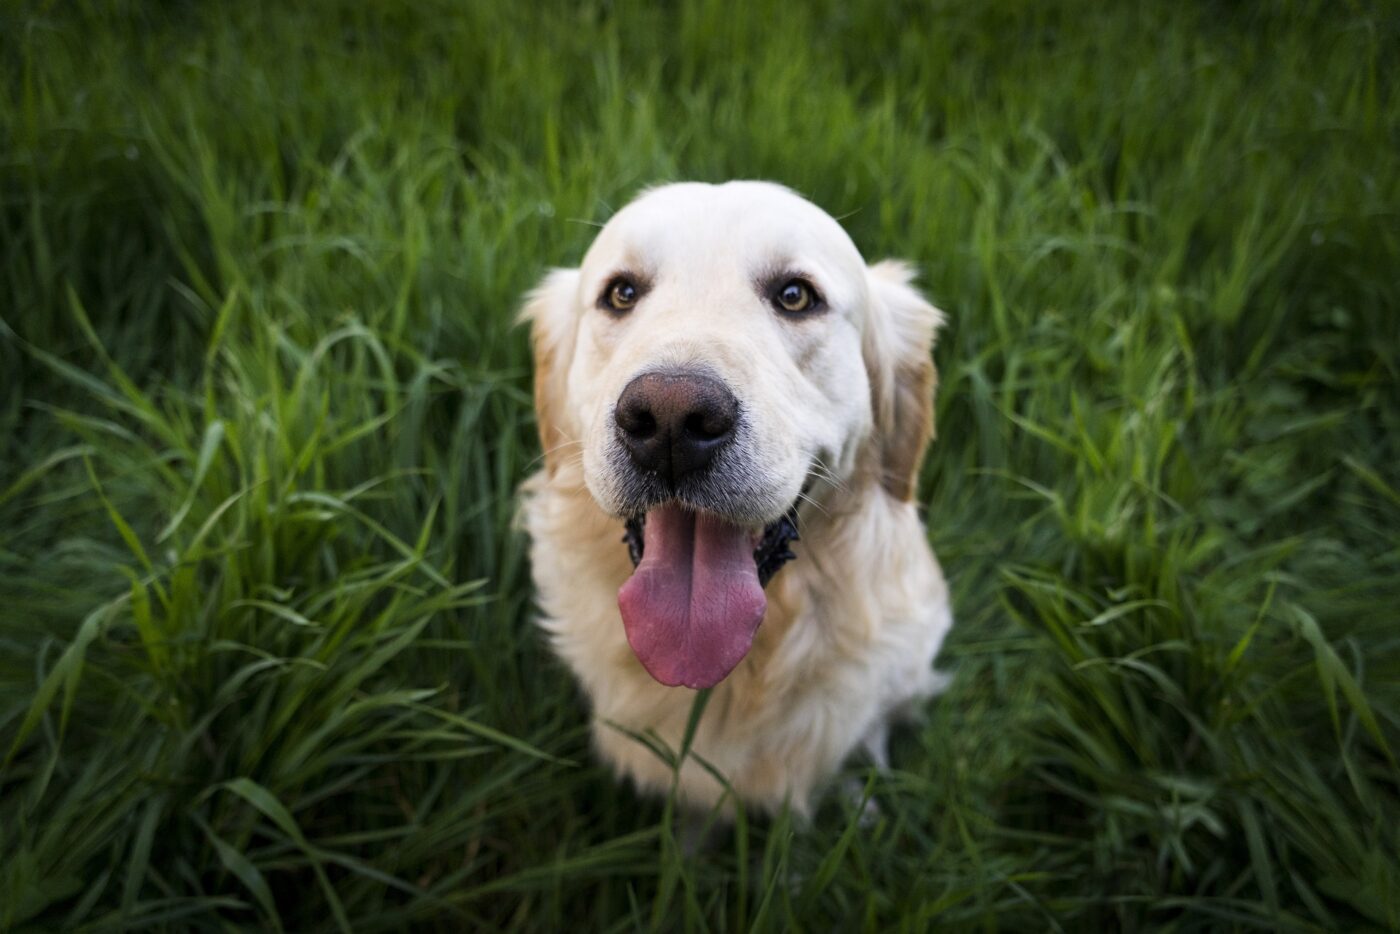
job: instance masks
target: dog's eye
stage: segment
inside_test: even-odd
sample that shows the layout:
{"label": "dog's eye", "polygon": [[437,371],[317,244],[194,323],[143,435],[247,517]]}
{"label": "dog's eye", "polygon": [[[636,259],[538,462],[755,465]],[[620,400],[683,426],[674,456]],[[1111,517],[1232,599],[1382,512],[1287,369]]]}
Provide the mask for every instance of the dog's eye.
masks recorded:
{"label": "dog's eye", "polygon": [[608,309],[617,312],[629,311],[636,304],[640,297],[640,291],[634,282],[624,277],[618,277],[610,282],[603,295],[602,302]]}
{"label": "dog's eye", "polygon": [[817,304],[817,298],[811,286],[806,282],[800,279],[793,279],[781,286],[774,296],[774,301],[783,311],[794,313],[809,311]]}

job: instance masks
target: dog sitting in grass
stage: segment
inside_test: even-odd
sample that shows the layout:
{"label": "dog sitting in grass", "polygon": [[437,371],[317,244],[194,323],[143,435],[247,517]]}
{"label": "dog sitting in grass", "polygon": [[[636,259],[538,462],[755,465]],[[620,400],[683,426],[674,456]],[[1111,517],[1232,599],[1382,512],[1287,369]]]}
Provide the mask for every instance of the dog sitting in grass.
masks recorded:
{"label": "dog sitting in grass", "polygon": [[603,757],[644,791],[666,792],[678,776],[637,734],[651,734],[680,751],[698,689],[713,689],[676,782],[683,803],[713,808],[726,794],[718,772],[746,806],[808,814],[823,784],[858,746],[883,766],[890,723],[942,689],[932,662],[952,622],[947,589],[914,503],[916,479],[931,434],[935,371],[929,350],[942,315],[910,285],[911,269],[891,260],[869,266],[836,220],[784,187],[758,182],[672,184],[650,190],[616,214],[598,235],[578,269],[554,269],[530,296],[522,315],[531,325],[543,468],[525,483],[523,507],[544,629],[591,700],[595,743]]}

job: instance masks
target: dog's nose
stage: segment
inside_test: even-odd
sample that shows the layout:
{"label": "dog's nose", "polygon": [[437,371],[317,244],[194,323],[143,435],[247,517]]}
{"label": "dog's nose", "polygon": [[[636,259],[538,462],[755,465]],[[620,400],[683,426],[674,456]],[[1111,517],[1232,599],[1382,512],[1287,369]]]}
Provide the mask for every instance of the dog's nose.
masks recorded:
{"label": "dog's nose", "polygon": [[731,439],[738,414],[738,402],[720,380],[704,374],[688,371],[652,371],[634,378],[619,396],[614,415],[620,439],[639,469],[656,474],[674,484],[689,474],[704,468]]}

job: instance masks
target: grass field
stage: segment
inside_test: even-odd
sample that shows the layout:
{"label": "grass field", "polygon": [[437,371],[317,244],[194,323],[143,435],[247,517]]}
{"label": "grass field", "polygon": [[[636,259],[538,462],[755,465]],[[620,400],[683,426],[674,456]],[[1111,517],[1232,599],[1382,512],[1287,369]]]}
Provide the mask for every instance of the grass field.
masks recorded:
{"label": "grass field", "polygon": [[[1400,907],[1400,13],[1389,3],[832,3],[225,3],[5,3],[0,31],[0,929],[876,929],[1398,929]],[[615,784],[589,753],[582,700],[535,630],[524,542],[512,526],[514,488],[538,458],[518,300],[548,265],[577,263],[597,224],[648,183],[736,177],[775,178],[841,217],[865,255],[908,257],[951,322],[940,343],[939,437],[922,478],[931,538],[951,579],[958,622],[940,662],[955,679],[921,725],[897,734],[891,774],[849,767],[883,809],[876,827],[858,828],[853,804],[830,798],[811,827],[749,815],[710,853],[682,856],[672,810]]]}

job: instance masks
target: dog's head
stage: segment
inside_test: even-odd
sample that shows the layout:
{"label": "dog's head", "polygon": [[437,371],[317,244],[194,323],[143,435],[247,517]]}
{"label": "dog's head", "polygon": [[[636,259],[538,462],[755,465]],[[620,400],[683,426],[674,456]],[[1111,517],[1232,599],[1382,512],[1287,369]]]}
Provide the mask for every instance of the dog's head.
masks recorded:
{"label": "dog's head", "polygon": [[803,497],[886,495],[909,500],[932,428],[933,364],[928,350],[941,315],[910,286],[910,269],[892,261],[868,267],[849,237],[832,217],[785,188],[760,182],[674,184],[650,190],[616,214],[598,235],[578,270],[554,270],[530,298],[523,314],[533,325],[536,406],[549,474],[581,457],[583,479],[600,508],[620,518],[645,521],[639,566],[618,595],[629,642],[646,669],[662,683],[706,688],[722,680],[747,652],[766,607],[755,550]]}

